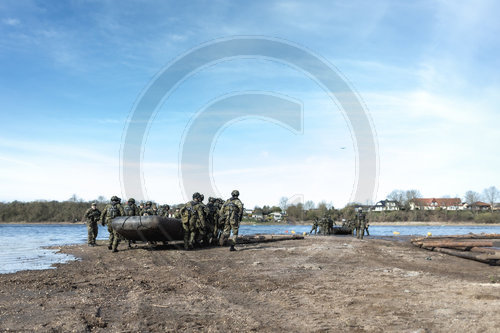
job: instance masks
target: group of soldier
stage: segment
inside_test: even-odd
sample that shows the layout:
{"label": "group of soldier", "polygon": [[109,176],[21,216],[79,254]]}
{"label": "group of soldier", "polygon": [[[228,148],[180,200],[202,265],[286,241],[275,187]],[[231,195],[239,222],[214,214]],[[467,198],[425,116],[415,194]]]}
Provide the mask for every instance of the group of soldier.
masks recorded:
{"label": "group of soldier", "polygon": [[315,234],[320,233],[320,234],[329,235],[333,233],[333,226],[336,224],[331,217],[326,214],[320,219],[316,217],[313,222],[312,229],[311,228],[310,234],[315,233]]}
{"label": "group of soldier", "polygon": [[[360,207],[357,212],[353,220],[344,220],[342,224],[342,228],[349,231],[353,235],[354,235],[359,239],[363,239],[365,232],[369,236],[368,226],[369,228],[368,221],[366,215]],[[333,219],[326,214],[320,219],[316,218],[313,222],[312,228],[310,234],[314,233],[315,234],[319,233],[325,235],[329,235],[333,233],[333,226],[337,224],[332,220]]]}
{"label": "group of soldier", "polygon": [[175,217],[181,219],[184,232],[184,246],[187,251],[195,247],[214,245],[218,245],[222,246],[229,242],[231,252],[235,250],[235,242],[239,229],[239,225],[244,214],[244,209],[243,204],[239,198],[239,191],[235,190],[231,194],[231,198],[225,201],[219,198],[210,197],[206,205],[203,203],[204,195],[197,192],[193,194],[192,199],[181,208]]}
{"label": "group of soldier", "polygon": [[[235,250],[235,242],[244,210],[243,205],[239,198],[239,191],[235,190],[231,192],[231,198],[225,201],[223,199],[210,197],[207,204],[203,204],[204,196],[197,192],[193,194],[193,199],[171,214],[169,205],[156,206],[150,201],[137,206],[134,198],[130,198],[124,206],[119,197],[113,196],[102,212],[98,209],[95,201],[85,213],[84,218],[87,222],[88,236],[88,245],[95,247],[99,221],[103,226],[107,225],[109,236],[108,249],[117,252],[119,243],[123,239],[112,226],[112,221],[115,217],[124,216],[148,216],[173,217],[181,219],[184,232],[184,249],[189,250],[199,246],[218,245],[222,246],[229,243],[231,252]],[[150,242],[151,246],[156,244]]]}

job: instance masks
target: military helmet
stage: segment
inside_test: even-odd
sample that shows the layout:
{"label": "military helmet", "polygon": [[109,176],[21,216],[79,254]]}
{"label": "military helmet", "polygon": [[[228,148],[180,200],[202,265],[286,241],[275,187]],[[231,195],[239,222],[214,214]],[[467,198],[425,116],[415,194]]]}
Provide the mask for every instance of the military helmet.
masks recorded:
{"label": "military helmet", "polygon": [[92,202],[91,205],[92,206],[97,206],[97,203],[96,202]]}
{"label": "military helmet", "polygon": [[119,198],[116,196],[112,196],[111,199],[111,201],[119,201]]}
{"label": "military helmet", "polygon": [[169,210],[170,210],[170,206],[167,204],[165,204],[164,207],[164,209]]}
{"label": "military helmet", "polygon": [[202,194],[200,194],[200,198],[202,202],[204,199],[204,195]]}
{"label": "military helmet", "polygon": [[134,204],[135,203],[135,199],[134,198],[130,198],[129,197],[128,202]]}
{"label": "military helmet", "polygon": [[192,195],[192,196],[193,199],[197,199],[201,197],[200,193],[196,192]]}
{"label": "military helmet", "polygon": [[209,197],[208,201],[212,203],[215,202],[216,199],[213,197]]}
{"label": "military helmet", "polygon": [[147,206],[151,206],[152,204],[152,202],[150,201],[148,201],[144,204]]}
{"label": "military helmet", "polygon": [[234,197],[238,197],[239,195],[239,191],[238,190],[234,190],[231,192],[231,196]]}

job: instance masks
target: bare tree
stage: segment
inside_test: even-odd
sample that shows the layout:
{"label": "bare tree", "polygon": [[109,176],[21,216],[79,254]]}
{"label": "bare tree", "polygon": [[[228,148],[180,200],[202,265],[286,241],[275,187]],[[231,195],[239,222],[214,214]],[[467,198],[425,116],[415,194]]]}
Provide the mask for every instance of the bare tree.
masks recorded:
{"label": "bare tree", "polygon": [[282,212],[286,212],[289,205],[288,204],[288,198],[286,197],[281,197],[279,203],[279,207],[280,207]]}
{"label": "bare tree", "polygon": [[321,201],[318,205],[318,211],[320,215],[320,216],[324,216],[328,210],[327,205],[328,204],[324,201]]}
{"label": "bare tree", "polygon": [[480,200],[480,195],[478,192],[472,191],[467,191],[465,194],[464,199],[465,201],[472,210],[474,210],[477,202]]}
{"label": "bare tree", "polygon": [[483,195],[486,201],[491,205],[489,209],[493,210],[495,204],[499,198],[500,196],[500,191],[494,186],[492,186],[483,190]]}
{"label": "bare tree", "polygon": [[405,192],[402,190],[393,190],[387,197],[389,200],[394,201],[398,203],[398,205],[403,206],[405,202]]}
{"label": "bare tree", "polygon": [[306,210],[310,210],[315,208],[315,203],[313,201],[309,200],[304,203],[304,209]]}
{"label": "bare tree", "polygon": [[421,198],[422,196],[419,190],[413,189],[411,189],[406,191],[405,196],[406,201],[409,202],[413,200],[414,199]]}

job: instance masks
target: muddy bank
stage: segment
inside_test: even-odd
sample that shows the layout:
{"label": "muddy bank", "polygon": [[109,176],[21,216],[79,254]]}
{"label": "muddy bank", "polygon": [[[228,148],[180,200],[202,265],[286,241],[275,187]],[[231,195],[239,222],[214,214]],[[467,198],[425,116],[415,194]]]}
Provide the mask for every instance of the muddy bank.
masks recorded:
{"label": "muddy bank", "polygon": [[61,251],[80,257],[81,261],[58,265],[56,270],[30,271],[0,275],[0,330],[103,332],[138,331],[216,331],[312,332],[316,331],[429,332],[471,331],[496,332],[500,331],[500,268],[416,248],[400,236],[396,242],[390,238],[358,240],[348,237],[333,237],[310,236],[305,239],[268,243],[240,245],[237,252],[229,252],[227,248],[212,248],[186,252],[173,245],[152,252],[142,247],[130,250],[121,244],[119,253],[113,254],[101,243],[94,248],[81,245],[65,247]]}

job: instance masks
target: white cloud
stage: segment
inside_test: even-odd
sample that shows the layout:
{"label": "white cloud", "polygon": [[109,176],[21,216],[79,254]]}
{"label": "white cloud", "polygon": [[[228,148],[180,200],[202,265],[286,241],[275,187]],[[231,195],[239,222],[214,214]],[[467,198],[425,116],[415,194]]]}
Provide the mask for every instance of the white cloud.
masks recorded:
{"label": "white cloud", "polygon": [[3,19],[2,22],[3,23],[6,25],[13,26],[17,26],[21,23],[19,19],[13,18],[5,18],[7,19]]}

